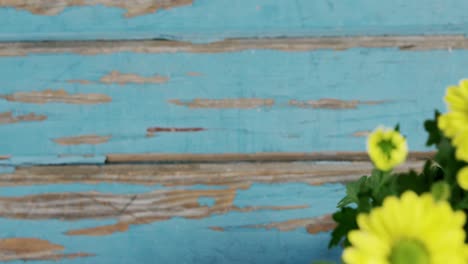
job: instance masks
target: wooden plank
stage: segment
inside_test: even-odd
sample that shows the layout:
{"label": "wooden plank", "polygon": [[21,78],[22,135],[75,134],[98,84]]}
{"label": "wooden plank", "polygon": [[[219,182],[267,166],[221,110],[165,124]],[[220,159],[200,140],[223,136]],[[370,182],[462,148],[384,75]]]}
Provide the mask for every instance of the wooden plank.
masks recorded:
{"label": "wooden plank", "polygon": [[[269,183],[257,181],[246,188],[245,184],[232,185],[226,180],[226,188],[220,188],[212,185],[198,184],[191,186],[169,186],[132,193],[133,185],[127,185],[117,180],[102,184],[101,191],[94,191],[97,185],[79,189],[77,183],[85,183],[92,178],[81,166],[67,166],[56,169],[52,167],[30,167],[28,175],[40,175],[37,170],[54,175],[61,170],[68,176],[77,179],[75,183],[69,182],[65,185],[49,182],[46,189],[37,185],[25,186],[0,186],[0,222],[5,235],[0,241],[0,260],[43,260],[45,264],[58,260],[65,263],[73,259],[73,263],[102,262],[137,259],[141,263],[158,260],[170,263],[181,261],[188,263],[199,263],[200,259],[214,258],[220,261],[226,256],[235,256],[240,261],[285,260],[313,260],[317,258],[338,258],[338,251],[325,251],[328,232],[333,226],[328,215],[343,193],[342,185],[329,184],[322,186],[303,185],[298,182]],[[145,165],[136,165],[123,172],[134,172],[133,177],[145,176],[145,171],[164,171],[162,167],[149,168]],[[104,171],[112,170],[116,172],[121,171],[114,166],[103,166]],[[134,250],[122,250],[128,246],[130,237]],[[304,247],[298,247],[296,243],[306,243],[308,250]],[[190,244],[204,236],[204,242]],[[223,262],[236,263],[229,258]],[[179,175],[190,170],[179,170]],[[235,254],[233,250],[248,253]],[[251,254],[260,250],[264,254]],[[153,240],[150,247],[144,245]],[[160,174],[153,179],[162,178]],[[296,163],[289,167],[296,168]],[[173,254],[175,249],[180,254]],[[23,244],[20,251],[19,243]],[[293,257],[289,252],[295,252]],[[250,181],[245,177],[244,182]]]}
{"label": "wooden plank", "polygon": [[[111,165],[47,166],[19,167],[13,172],[0,175],[0,223],[5,235],[0,240],[0,261],[29,260],[42,260],[45,264],[58,260],[64,263],[111,262],[138,260],[141,264],[156,260],[171,263],[182,261],[193,263],[213,259],[227,263],[235,263],[239,261],[310,261],[323,258],[338,259],[339,250],[327,251],[328,232],[334,227],[329,215],[343,194],[344,186],[332,182],[354,180],[358,175],[368,173],[371,168],[370,162],[315,162],[265,163],[227,163]],[[420,168],[422,162],[410,162],[399,169]],[[130,238],[133,250],[123,250],[129,246]],[[203,237],[203,242],[193,243]]]}
{"label": "wooden plank", "polygon": [[[331,161],[325,163],[309,162],[284,162],[242,163],[194,163],[188,164],[114,165],[99,166],[95,165],[18,167],[11,173],[0,174],[0,186],[10,186],[81,183],[91,184],[108,183],[112,182],[130,184],[172,186],[187,186],[202,185],[247,188],[254,183],[262,183],[267,184],[297,182],[315,185],[338,182],[345,182],[356,179],[365,174],[369,174],[373,167],[370,162],[360,161],[345,162]],[[422,167],[423,161],[411,160],[398,170],[404,170],[413,169],[418,170]]]}
{"label": "wooden plank", "polygon": [[[443,97],[446,86],[455,83],[464,76],[464,60],[468,58],[466,49],[415,51],[381,48],[357,48],[343,51],[323,50],[288,52],[272,50],[251,50],[217,53],[136,53],[130,52],[88,55],[64,53],[47,53],[24,56],[0,57],[1,77],[0,113],[8,116],[0,127],[2,142],[0,155],[11,156],[0,163],[9,165],[28,164],[58,164],[76,157],[75,162],[103,161],[109,154],[110,160],[131,158],[114,154],[154,153],[203,154],[236,153],[240,154],[269,153],[293,153],[360,152],[365,151],[365,135],[379,125],[393,126],[399,122],[412,151],[427,151],[422,123],[424,119],[432,117],[434,108],[444,109]],[[16,122],[24,119],[45,119],[32,122]],[[154,159],[147,156],[137,155],[138,159]],[[421,90],[427,96],[421,97]],[[442,68],[437,65],[448,65]]]}
{"label": "wooden plank", "polygon": [[[283,153],[256,153],[252,154],[234,153],[206,154],[177,154],[163,153],[127,154],[107,154],[107,163],[118,163],[141,162],[219,162],[243,162],[247,161],[254,162],[271,162],[275,161],[279,162],[296,161],[330,161],[334,162],[339,161],[346,161],[350,162],[359,161],[370,161],[367,152],[337,152],[305,153]],[[408,157],[408,160],[415,161],[419,161],[432,158],[435,154],[434,152],[411,152]]]}
{"label": "wooden plank", "polygon": [[[229,39],[210,43],[199,44],[179,41],[147,40],[129,40],[107,41],[103,40],[91,41],[56,41],[34,42],[0,42],[0,56],[25,56],[29,54],[45,54],[72,53],[86,55],[93,55],[123,52],[150,53],[172,53],[176,52],[199,53],[210,53],[235,52],[255,49],[259,51],[263,49],[285,51],[310,51],[327,49],[336,50],[344,50],[354,48],[396,48],[402,50],[435,50],[468,49],[468,39],[463,35],[424,35],[418,36],[347,36],[343,37],[275,38]],[[122,84],[129,83],[164,83],[168,81],[168,77],[162,76],[147,77],[143,79],[140,75],[124,74],[114,71],[100,78],[102,82],[107,84],[118,83]],[[81,79],[81,84],[88,84],[90,83]],[[70,80],[79,83],[80,80]],[[200,74],[195,72],[195,76]]]}
{"label": "wooden plank", "polygon": [[68,40],[87,39],[165,39],[209,42],[229,38],[264,37],[377,35],[440,34],[465,34],[467,2],[462,0],[439,0],[413,1],[397,0],[386,3],[376,2],[372,0],[361,0],[350,2],[338,0],[319,1],[301,0],[294,1],[278,0],[239,0],[235,1],[225,0],[210,1],[196,0],[139,0],[138,2],[111,0],[93,0],[79,1],[57,0],[2,0],[0,4],[0,40],[37,40],[64,39]]}

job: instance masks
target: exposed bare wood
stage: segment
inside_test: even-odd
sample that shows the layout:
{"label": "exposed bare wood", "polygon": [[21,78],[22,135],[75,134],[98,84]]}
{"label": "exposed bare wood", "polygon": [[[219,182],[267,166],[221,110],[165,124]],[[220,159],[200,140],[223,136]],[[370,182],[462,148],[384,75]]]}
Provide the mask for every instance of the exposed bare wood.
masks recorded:
{"label": "exposed bare wood", "polygon": [[65,249],[60,245],[54,244],[46,240],[35,238],[8,238],[4,239],[0,239],[0,261],[11,261],[20,260],[24,261],[33,260],[57,260],[74,258],[94,256],[92,254],[82,253],[77,253],[65,254],[57,253]]}
{"label": "exposed bare wood", "polygon": [[375,105],[385,103],[385,101],[370,101],[348,100],[343,100],[327,98],[326,99],[312,100],[305,101],[291,100],[289,101],[289,105],[298,107],[303,108],[326,109],[357,109],[359,105]]}
{"label": "exposed bare wood", "polygon": [[203,76],[203,74],[198,72],[187,72],[186,75],[189,76],[194,77]]}
{"label": "exposed bare wood", "polygon": [[[209,217],[215,214],[224,214],[232,211],[247,212],[262,210],[287,210],[304,208],[304,205],[279,206],[250,206],[239,208],[233,204],[237,189],[226,189],[224,190],[160,190],[134,195],[103,194],[94,192],[80,193],[61,193],[45,194],[17,197],[0,197],[0,217],[18,219],[49,219],[72,220],[97,219],[114,219],[119,221],[113,225],[93,227],[75,230],[71,230],[66,234],[73,235],[106,235],[116,232],[126,232],[129,225],[145,224],[157,221],[164,221],[174,217],[181,217],[189,219],[197,219]],[[214,204],[210,206],[200,204],[199,198],[213,198]]]}
{"label": "exposed bare wood", "polygon": [[[319,152],[297,153],[287,153],[275,152],[273,153],[264,152],[260,153],[245,154],[241,153],[228,153],[206,154],[173,154],[169,153],[165,154],[158,153],[136,154],[111,154],[107,155],[107,163],[113,163],[140,162],[242,162],[246,161],[257,162],[270,162],[303,161],[369,161],[368,153],[362,152]],[[434,157],[435,153],[433,152],[411,152],[408,157],[409,161],[424,160]]]}
{"label": "exposed bare wood", "polygon": [[2,112],[4,113],[0,113],[0,124],[8,124],[22,122],[42,121],[46,120],[48,116],[43,115],[39,115],[34,113],[30,113],[25,115],[15,115],[14,116],[12,112]]}
{"label": "exposed bare wood", "polygon": [[372,132],[368,130],[364,130],[362,131],[357,131],[352,134],[353,137],[365,137],[370,136],[368,135]]}
{"label": "exposed bare wood", "polygon": [[127,74],[121,73],[118,71],[111,71],[110,73],[104,76],[100,79],[100,82],[106,84],[117,84],[121,85],[132,84],[159,84],[166,83],[169,79],[168,77],[157,75],[147,77],[136,74],[132,74],[128,73]]}
{"label": "exposed bare wood", "polygon": [[285,221],[279,222],[274,222],[266,224],[260,224],[250,225],[235,227],[224,227],[214,226],[209,228],[213,230],[222,232],[228,230],[242,228],[264,229],[269,230],[274,229],[285,232],[296,230],[300,228],[305,228],[308,233],[313,234],[322,232],[326,232],[332,230],[336,227],[336,224],[330,215],[324,215],[324,216],[309,218],[297,219],[293,219]]}
{"label": "exposed bare wood", "polygon": [[168,101],[171,103],[176,105],[189,107],[192,108],[210,108],[225,109],[229,108],[244,109],[249,109],[270,106],[274,106],[274,99],[246,98],[238,98],[236,99],[196,99],[186,102],[181,101],[176,99]]}
{"label": "exposed bare wood", "polygon": [[0,7],[13,7],[19,9],[26,10],[37,15],[46,15],[50,16],[60,14],[65,8],[69,7],[103,5],[109,7],[118,7],[126,10],[125,17],[131,17],[153,13],[160,9],[165,9],[192,4],[193,0],[139,0],[135,1],[109,0],[36,0],[32,1],[28,0],[2,0],[0,3]]}
{"label": "exposed bare wood", "polygon": [[204,128],[198,127],[151,127],[147,129],[148,134],[149,133],[157,133],[166,132],[170,133],[177,132],[200,132],[205,130]]}
{"label": "exposed bare wood", "polygon": [[11,158],[11,156],[7,155],[0,155],[0,160],[7,160]]}
{"label": "exposed bare wood", "polygon": [[[252,163],[245,162],[231,163],[197,163],[173,164],[110,165],[101,166],[93,165],[16,167],[15,172],[2,174],[0,178],[0,186],[34,185],[68,183],[85,183],[89,184],[108,183],[123,183],[147,185],[180,186],[206,185],[219,186],[227,186],[232,188],[243,189],[247,188],[253,183],[276,183],[299,182],[314,185],[333,182],[344,182],[354,180],[363,175],[368,175],[373,167],[370,162],[357,161],[353,162],[328,162],[324,163],[308,162],[274,162]],[[413,169],[418,170],[423,166],[421,161],[410,161],[397,170],[404,170]]]}
{"label": "exposed bare wood", "polygon": [[94,104],[107,103],[113,100],[109,96],[102,94],[70,94],[66,91],[62,89],[56,90],[47,89],[42,91],[18,92],[12,94],[2,95],[0,93],[0,97],[8,101],[28,103],[41,104],[57,102],[61,103],[74,104]]}
{"label": "exposed bare wood", "polygon": [[59,138],[52,140],[56,143],[60,145],[74,145],[87,144],[94,145],[106,143],[111,139],[110,135],[103,136],[97,135],[80,135],[82,136],[68,137]]}
{"label": "exposed bare wood", "polygon": [[232,52],[255,49],[268,49],[284,51],[308,51],[324,49],[343,50],[354,48],[399,48],[403,50],[441,50],[468,49],[468,38],[462,35],[428,35],[426,36],[372,36],[340,37],[284,38],[250,39],[229,39],[217,42],[201,44],[196,44],[184,42],[157,40],[82,41],[53,41],[30,43],[32,42],[20,42],[0,43],[0,56],[23,56],[31,54],[74,53],[88,55],[105,54],[121,52],[154,53],[171,53],[178,52],[201,53],[209,53]]}

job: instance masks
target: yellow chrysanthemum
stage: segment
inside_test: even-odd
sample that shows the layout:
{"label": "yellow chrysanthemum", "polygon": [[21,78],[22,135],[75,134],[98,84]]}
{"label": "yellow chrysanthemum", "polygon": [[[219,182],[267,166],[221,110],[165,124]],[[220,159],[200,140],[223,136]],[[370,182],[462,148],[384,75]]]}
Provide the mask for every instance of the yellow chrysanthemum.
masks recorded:
{"label": "yellow chrysanthemum", "polygon": [[468,190],[468,166],[467,166],[463,168],[457,173],[457,182],[460,187],[465,190]]}
{"label": "yellow chrysanthemum", "polygon": [[464,243],[465,233],[463,228],[466,218],[464,213],[460,211],[454,212],[448,202],[436,202],[429,193],[418,197],[413,191],[407,191],[399,198],[393,196],[386,198],[382,206],[374,209],[368,214],[360,214],[357,219],[359,229],[350,232],[348,236],[351,246],[345,249],[343,255],[343,261],[347,264],[457,264],[467,264],[467,247]]}
{"label": "yellow chrysanthemum", "polygon": [[390,129],[378,128],[369,135],[367,143],[367,150],[370,157],[376,167],[381,170],[386,171],[390,170],[405,161],[408,153],[408,149],[406,141],[404,137],[397,131]]}
{"label": "yellow chrysanthemum", "polygon": [[439,117],[438,122],[439,127],[447,137],[451,138],[453,144],[456,148],[456,157],[460,160],[468,161],[468,80],[461,80],[458,86],[452,86],[447,88],[445,99],[446,103],[447,103],[449,112]]}

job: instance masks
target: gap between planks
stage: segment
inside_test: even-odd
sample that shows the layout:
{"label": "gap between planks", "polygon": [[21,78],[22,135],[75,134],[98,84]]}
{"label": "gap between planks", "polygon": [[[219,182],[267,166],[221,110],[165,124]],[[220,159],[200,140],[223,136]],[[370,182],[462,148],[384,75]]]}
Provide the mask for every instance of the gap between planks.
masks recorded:
{"label": "gap between planks", "polygon": [[[204,154],[185,154],[163,153],[122,154],[108,154],[106,157],[106,164],[127,163],[224,163],[247,162],[275,162],[316,161],[345,162],[370,161],[367,152],[301,152],[294,153],[282,152],[263,152],[261,153],[253,153],[249,154],[243,153],[226,153]],[[436,152],[410,152],[408,156],[408,161],[422,161],[433,158]]]}
{"label": "gap between planks", "polygon": [[462,35],[422,35],[420,36],[385,36],[327,37],[288,38],[228,39],[216,42],[199,44],[167,40],[103,40],[51,41],[29,42],[0,42],[0,56],[25,56],[31,54],[42,54],[71,53],[87,55],[105,54],[121,52],[156,53],[186,52],[191,53],[209,53],[232,52],[257,49],[261,50],[265,49],[287,51],[308,51],[325,49],[336,50],[344,50],[352,48],[397,48],[401,50],[438,50],[468,49],[468,38]]}

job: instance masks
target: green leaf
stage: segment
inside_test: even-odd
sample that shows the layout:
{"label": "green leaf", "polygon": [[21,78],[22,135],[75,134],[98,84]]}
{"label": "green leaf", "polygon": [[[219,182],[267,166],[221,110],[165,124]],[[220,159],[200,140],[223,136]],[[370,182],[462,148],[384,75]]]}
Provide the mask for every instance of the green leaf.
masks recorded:
{"label": "green leaf", "polygon": [[357,229],[356,216],[357,218],[358,211],[357,209],[348,207],[343,207],[337,212],[333,214],[333,218],[337,224],[336,228],[332,231],[331,238],[329,244],[329,248],[340,245],[342,242],[346,246],[350,245],[347,240],[347,236],[348,232],[354,229]]}
{"label": "green leaf", "polygon": [[436,110],[435,112],[435,116],[433,120],[426,120],[424,123],[425,130],[429,133],[427,142],[426,140],[426,145],[429,146],[434,145],[438,145],[442,139],[443,135],[439,129],[438,130],[437,122],[439,115],[440,117],[440,112]]}
{"label": "green leaf", "polygon": [[400,124],[399,123],[397,124],[396,125],[394,128],[395,131],[400,132]]}
{"label": "green leaf", "polygon": [[454,209],[459,210],[464,209],[462,210],[467,210],[468,208],[468,196],[466,196],[466,197],[459,201],[455,204]]}
{"label": "green leaf", "polygon": [[363,176],[357,181],[346,184],[346,196],[338,203],[337,208],[341,208],[350,204],[354,203],[358,204],[359,202],[359,195],[363,188],[365,188],[366,183],[367,179],[367,176]]}

